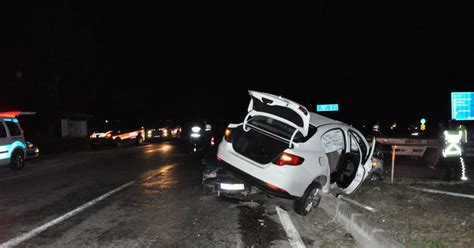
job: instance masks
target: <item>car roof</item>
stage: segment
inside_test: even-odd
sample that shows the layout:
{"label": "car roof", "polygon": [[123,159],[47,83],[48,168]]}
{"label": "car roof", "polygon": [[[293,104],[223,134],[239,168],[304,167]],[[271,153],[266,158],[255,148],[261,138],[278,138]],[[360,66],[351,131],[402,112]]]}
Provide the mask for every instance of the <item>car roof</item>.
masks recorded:
{"label": "car roof", "polygon": [[317,127],[320,126],[330,124],[339,124],[346,125],[346,124],[336,120],[311,112],[309,112],[310,116],[310,124]]}
{"label": "car roof", "polygon": [[15,117],[1,116],[0,115],[0,120],[4,121],[6,118],[7,122],[9,119],[10,121],[14,119],[19,120]]}

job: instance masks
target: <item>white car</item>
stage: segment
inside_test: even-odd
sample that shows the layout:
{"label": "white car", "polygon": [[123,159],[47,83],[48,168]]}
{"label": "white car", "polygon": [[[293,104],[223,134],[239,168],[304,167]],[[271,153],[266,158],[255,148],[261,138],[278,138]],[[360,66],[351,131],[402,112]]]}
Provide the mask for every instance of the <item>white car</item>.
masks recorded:
{"label": "white car", "polygon": [[229,124],[222,142],[219,144],[217,158],[220,165],[229,170],[236,176],[248,183],[274,195],[295,200],[295,210],[298,214],[305,215],[319,204],[321,190],[325,192],[334,191],[347,194],[354,192],[368,176],[371,169],[374,144],[369,145],[363,135],[356,129],[348,125],[308,111],[305,107],[293,101],[271,94],[253,91],[249,91],[251,98],[247,114],[243,122],[239,124]]}
{"label": "white car", "polygon": [[16,116],[20,114],[20,112],[0,112],[0,166],[9,165],[11,169],[18,170],[23,168],[25,164],[26,150],[26,144],[21,127]]}

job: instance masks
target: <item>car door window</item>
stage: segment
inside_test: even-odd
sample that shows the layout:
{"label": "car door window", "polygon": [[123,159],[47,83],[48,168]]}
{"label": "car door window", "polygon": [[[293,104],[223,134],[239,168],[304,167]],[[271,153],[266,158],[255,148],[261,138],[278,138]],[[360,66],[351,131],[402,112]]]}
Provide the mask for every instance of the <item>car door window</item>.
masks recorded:
{"label": "car door window", "polygon": [[[337,170],[334,180],[344,193],[349,194],[355,191],[362,183],[365,176],[368,172],[366,168],[362,162],[367,153],[366,145],[358,134],[353,131],[349,130],[347,134],[349,139],[348,140],[349,144],[348,153],[344,154],[340,165]],[[333,180],[333,177],[330,178]]]}
{"label": "car door window", "polygon": [[359,148],[357,139],[352,131],[349,135],[350,141],[350,153],[354,155],[358,158],[359,161],[361,161],[361,157],[363,157],[362,153],[361,155],[361,150]]}
{"label": "car door window", "polygon": [[343,132],[341,129],[335,129],[328,131],[322,135],[321,140],[321,144],[326,154],[327,155],[331,173],[335,171],[339,162],[341,154],[345,149],[345,140]]}
{"label": "car door window", "polygon": [[0,138],[5,138],[7,134],[6,135],[6,131],[3,123],[1,121],[0,123]]}
{"label": "car door window", "polygon": [[11,136],[17,136],[21,135],[21,130],[17,124],[15,122],[11,121],[5,121],[5,123],[8,129]]}
{"label": "car door window", "polygon": [[357,171],[360,165],[361,159],[361,151],[359,148],[357,140],[352,132],[349,131],[348,134],[349,139],[348,140],[349,144],[348,145],[348,152],[344,154],[341,160],[340,164],[334,174],[334,176],[331,176],[331,181],[335,181],[339,187],[345,189],[350,186],[354,179],[357,173]]}
{"label": "car door window", "polygon": [[362,160],[363,165],[366,161],[368,156],[368,149],[366,144],[363,140],[361,136],[356,133],[352,131],[350,131],[351,143],[351,150],[355,149],[359,150],[360,148],[360,155],[362,159]]}

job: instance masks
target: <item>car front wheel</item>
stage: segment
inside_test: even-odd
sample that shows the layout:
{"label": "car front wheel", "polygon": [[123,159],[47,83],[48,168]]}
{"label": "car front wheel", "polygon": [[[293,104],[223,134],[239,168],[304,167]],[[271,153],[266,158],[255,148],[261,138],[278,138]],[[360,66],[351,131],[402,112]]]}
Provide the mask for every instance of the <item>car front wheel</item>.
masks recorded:
{"label": "car front wheel", "polygon": [[311,212],[313,208],[315,208],[318,206],[321,199],[321,191],[320,189],[321,187],[319,183],[313,182],[307,189],[302,197],[295,200],[295,212],[300,215],[304,216]]}
{"label": "car front wheel", "polygon": [[24,155],[20,150],[15,150],[12,154],[10,164],[10,168],[14,170],[19,170],[23,168],[25,164],[25,160]]}
{"label": "car front wheel", "polygon": [[116,140],[115,138],[115,147],[118,148],[122,148],[122,144],[121,140],[117,138]]}

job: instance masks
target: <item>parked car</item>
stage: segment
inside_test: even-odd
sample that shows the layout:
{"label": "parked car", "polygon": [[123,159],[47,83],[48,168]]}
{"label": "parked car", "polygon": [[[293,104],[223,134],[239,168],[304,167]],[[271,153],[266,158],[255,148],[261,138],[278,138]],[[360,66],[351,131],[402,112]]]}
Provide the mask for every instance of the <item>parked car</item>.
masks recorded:
{"label": "parked car", "polygon": [[23,131],[16,116],[20,114],[21,112],[14,111],[16,112],[4,112],[0,113],[0,166],[9,165],[11,169],[16,170],[20,170],[25,166],[26,150],[26,143],[23,135]]}
{"label": "parked car", "polygon": [[149,141],[156,142],[180,139],[182,130],[182,128],[178,122],[173,120],[158,120],[160,121],[155,121],[152,123],[148,125],[147,134],[146,132],[146,137]]}
{"label": "parked car", "polygon": [[29,159],[35,158],[39,157],[40,153],[39,148],[30,142],[26,142],[26,158]]}
{"label": "parked car", "polygon": [[372,167],[370,173],[370,179],[374,181],[377,180],[381,180],[383,179],[384,163],[384,156],[382,152],[378,151],[379,152],[376,152],[372,158]]}
{"label": "parked car", "polygon": [[112,130],[98,131],[94,132],[90,135],[89,140],[91,147],[104,146],[111,145],[119,148],[125,145],[129,144],[142,145],[144,142],[145,133],[144,129],[140,129],[136,130],[134,129],[132,130],[127,130],[123,131],[119,130]]}
{"label": "parked car", "polygon": [[235,184],[227,182],[218,186],[214,191],[224,190],[247,191],[248,185],[257,187],[266,192],[280,197],[294,200],[295,211],[301,215],[305,215],[318,205],[321,198],[321,191],[327,192],[332,191],[347,194],[354,193],[369,175],[372,165],[372,159],[375,138],[371,146],[361,133],[351,126],[308,111],[305,107],[293,101],[271,94],[253,91],[248,91],[251,98],[247,114],[242,123],[234,124],[229,124],[222,142],[218,145],[217,158],[219,167],[223,167],[245,183],[239,182]]}
{"label": "parked car", "polygon": [[179,139],[181,134],[181,127],[179,126],[165,126],[167,127],[162,127],[157,130],[155,137],[162,140],[166,140]]}
{"label": "parked car", "polygon": [[[384,164],[384,149],[385,149],[384,145],[383,145],[376,141],[373,155],[371,159],[371,169],[369,175],[370,180],[373,181],[379,180],[383,180]],[[370,143],[371,141],[372,143],[372,139],[377,138],[374,136],[366,140]]]}

